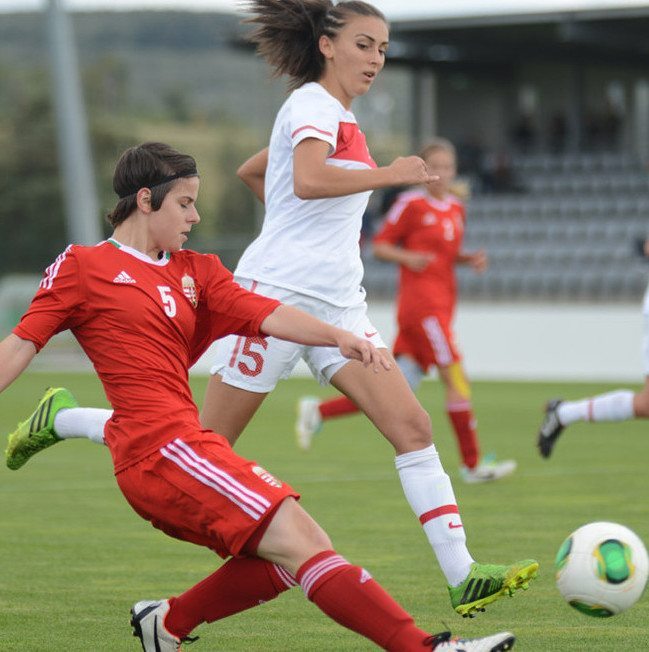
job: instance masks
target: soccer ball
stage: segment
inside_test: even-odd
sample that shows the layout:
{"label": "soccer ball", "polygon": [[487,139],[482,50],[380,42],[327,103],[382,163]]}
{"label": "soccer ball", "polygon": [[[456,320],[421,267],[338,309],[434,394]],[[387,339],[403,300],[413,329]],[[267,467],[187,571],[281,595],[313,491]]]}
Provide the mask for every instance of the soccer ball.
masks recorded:
{"label": "soccer ball", "polygon": [[626,611],[640,598],[646,586],[649,569],[649,560],[646,548],[638,536],[624,525],[608,522],[593,522],[578,528],[562,543],[555,560],[557,588],[568,603],[582,613],[595,617],[607,617]]}

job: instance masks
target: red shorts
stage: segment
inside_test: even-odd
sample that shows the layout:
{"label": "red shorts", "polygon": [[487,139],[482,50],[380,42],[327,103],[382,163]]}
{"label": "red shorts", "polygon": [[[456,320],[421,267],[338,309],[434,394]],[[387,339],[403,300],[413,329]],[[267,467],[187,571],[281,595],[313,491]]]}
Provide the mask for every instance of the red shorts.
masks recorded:
{"label": "red shorts", "polygon": [[398,333],[393,346],[393,353],[396,357],[400,355],[407,355],[415,359],[424,370],[428,371],[431,366],[446,367],[461,360],[461,355],[456,346],[454,336],[451,325],[452,317],[441,314],[432,314],[422,318],[419,322],[406,325],[400,324]]}
{"label": "red shorts", "polygon": [[209,431],[197,431],[188,436],[176,438],[147,458],[116,474],[118,485],[129,503],[139,515],[170,536],[210,548],[223,557],[239,554],[246,543],[261,528],[266,528],[272,515],[283,500],[289,497],[299,498],[299,494],[255,463],[238,456],[224,437]]}

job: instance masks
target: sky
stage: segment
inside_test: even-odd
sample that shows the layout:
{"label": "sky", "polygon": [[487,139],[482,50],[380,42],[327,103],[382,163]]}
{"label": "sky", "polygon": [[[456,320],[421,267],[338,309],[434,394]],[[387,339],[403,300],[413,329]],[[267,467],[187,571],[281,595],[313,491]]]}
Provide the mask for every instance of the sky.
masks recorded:
{"label": "sky", "polygon": [[[389,19],[410,18],[440,18],[473,15],[486,15],[588,9],[635,7],[649,8],[649,2],[645,0],[457,0],[451,2],[440,0],[370,0],[375,6],[383,11]],[[221,11],[236,11],[237,0],[58,0],[62,7],[77,10],[172,9],[177,10]],[[0,12],[19,11],[32,11],[42,9],[49,0],[0,0]]]}

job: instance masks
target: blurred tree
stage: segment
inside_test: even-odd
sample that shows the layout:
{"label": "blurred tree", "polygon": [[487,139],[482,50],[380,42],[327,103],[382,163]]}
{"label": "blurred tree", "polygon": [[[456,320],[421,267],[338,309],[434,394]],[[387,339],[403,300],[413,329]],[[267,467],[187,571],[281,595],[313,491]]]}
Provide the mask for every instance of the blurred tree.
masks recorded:
{"label": "blurred tree", "polygon": [[2,117],[2,145],[0,153],[0,231],[3,235],[3,255],[0,261],[0,275],[9,272],[32,272],[45,267],[66,244],[62,194],[58,176],[58,165],[55,134],[49,91],[49,80],[44,73],[24,72],[12,74],[4,70],[2,76],[6,80],[5,93],[8,97]]}
{"label": "blurred tree", "polygon": [[[11,272],[33,273],[42,271],[69,243],[64,217],[64,207],[59,168],[49,77],[44,71],[0,69],[0,76],[3,80],[0,115],[0,230],[3,235],[3,255],[0,261],[0,277]],[[120,135],[126,130],[118,123],[96,117],[91,124],[91,137],[95,161],[110,162],[110,167],[98,166],[101,204],[106,212],[112,208],[114,201],[111,185],[112,167],[117,156],[123,149],[136,141],[133,137]]]}

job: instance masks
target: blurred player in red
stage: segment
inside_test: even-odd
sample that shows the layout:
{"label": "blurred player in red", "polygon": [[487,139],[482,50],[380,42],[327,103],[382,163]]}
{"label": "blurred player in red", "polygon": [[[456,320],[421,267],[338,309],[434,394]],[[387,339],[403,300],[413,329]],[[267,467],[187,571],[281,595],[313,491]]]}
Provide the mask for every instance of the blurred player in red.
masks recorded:
{"label": "blurred player in red", "polygon": [[[649,418],[649,286],[644,295],[642,309],[644,330],[642,348],[645,377],[643,387],[637,392],[627,389],[621,389],[575,400],[552,399],[545,405],[545,414],[537,436],[537,446],[542,457],[546,458],[550,456],[559,437],[567,426],[576,422],[614,422]],[[649,239],[638,242],[639,253],[644,257],[649,257]]]}
{"label": "blurred player in red", "polygon": [[[456,345],[452,328],[457,299],[455,266],[460,264],[469,265],[480,274],[486,269],[488,263],[485,251],[468,252],[461,250],[465,224],[465,209],[461,200],[450,192],[456,178],[456,155],[454,146],[447,140],[439,138],[428,143],[419,154],[426,162],[431,175],[439,177],[439,181],[406,191],[399,195],[387,214],[382,227],[374,238],[374,254],[379,259],[400,264],[397,322],[399,330],[392,350],[397,362],[414,392],[430,369],[436,368],[446,390],[446,412],[456,436],[462,460],[461,475],[466,482],[475,483],[496,480],[512,473],[517,465],[512,460],[498,461],[488,457],[481,459],[476,423],[471,402],[471,388],[461,362],[461,355]],[[358,412],[356,405],[346,397],[321,401],[312,397],[305,397],[299,402],[296,433],[300,447],[307,450],[325,420]]]}
{"label": "blurred player in red", "polygon": [[199,180],[194,159],[160,143],[147,143],[124,152],[116,167],[112,185],[120,199],[108,219],[114,228],[113,237],[92,247],[70,245],[46,271],[30,307],[12,333],[0,343],[0,392],[6,389],[54,334],[69,328],[93,363],[114,410],[103,432],[114,461],[116,480],[127,501],[138,514],[168,535],[209,548],[230,561],[181,595],[167,599],[138,601],[131,609],[131,624],[145,652],[177,652],[197,624],[218,620],[258,605],[299,584],[307,597],[336,622],[370,639],[383,649],[407,652],[423,650],[505,650],[515,639],[509,632],[463,642],[444,634],[432,636],[416,627],[412,618],[365,571],[337,554],[324,530],[298,505],[298,493],[257,464],[235,454],[226,438],[202,427],[188,382],[188,368],[213,339],[233,332],[248,336],[270,336],[315,346],[337,346],[341,353],[387,374],[391,364],[368,340],[323,322],[295,308],[242,289],[215,256],[181,249],[192,229],[200,220],[196,207]]}

